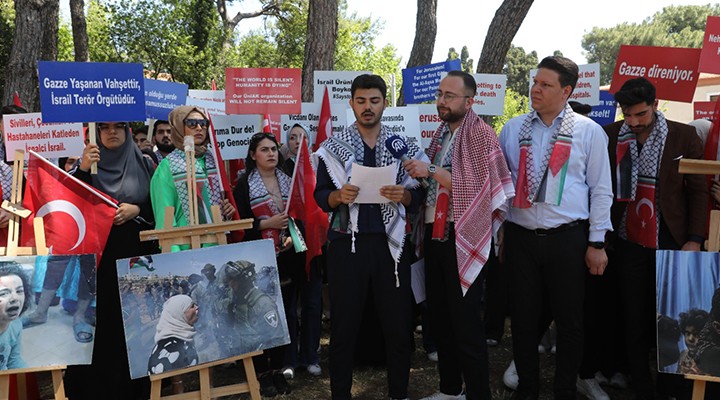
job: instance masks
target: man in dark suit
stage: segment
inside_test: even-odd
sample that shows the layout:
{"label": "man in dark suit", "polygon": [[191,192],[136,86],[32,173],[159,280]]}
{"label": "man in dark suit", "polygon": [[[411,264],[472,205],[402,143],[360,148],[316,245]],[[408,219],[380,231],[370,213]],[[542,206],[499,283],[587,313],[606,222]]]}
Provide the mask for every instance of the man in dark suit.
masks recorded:
{"label": "man in dark suit", "polygon": [[704,176],[680,174],[678,168],[680,158],[703,159],[702,143],[691,126],[667,120],[657,108],[658,102],[654,86],[643,77],[627,81],[614,95],[624,114],[624,120],[603,127],[609,137],[609,152],[613,182],[614,202],[611,213],[614,229],[614,244],[617,256],[621,290],[627,357],[637,399],[651,399],[655,396],[649,366],[648,357],[651,346],[655,340],[653,326],[655,322],[655,253],[656,249],[700,251],[706,233],[708,192]]}

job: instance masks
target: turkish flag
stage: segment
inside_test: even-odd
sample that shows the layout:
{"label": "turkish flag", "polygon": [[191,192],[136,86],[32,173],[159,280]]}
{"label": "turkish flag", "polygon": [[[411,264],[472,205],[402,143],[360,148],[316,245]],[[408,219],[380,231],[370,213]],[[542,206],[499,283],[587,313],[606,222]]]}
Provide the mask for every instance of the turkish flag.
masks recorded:
{"label": "turkish flag", "polygon": [[330,104],[329,100],[329,96],[327,86],[325,86],[324,94],[322,103],[321,108],[319,120],[318,130],[315,142],[313,146],[313,151],[317,151],[322,143],[329,137],[332,136],[332,122]]}
{"label": "turkish flag", "polygon": [[328,216],[317,204],[313,195],[316,185],[316,178],[307,149],[308,148],[307,135],[303,135],[296,160],[292,181],[291,195],[288,204],[288,216],[304,222],[305,230],[305,241],[308,249],[306,256],[306,271],[309,271],[309,266],[312,258],[321,254],[323,245],[327,240],[327,233],[329,226]]}
{"label": "turkish flag", "polygon": [[436,208],[433,226],[432,237],[434,239],[443,239],[445,235],[447,216],[449,205],[449,190],[440,184],[437,193]]}
{"label": "turkish flag", "polygon": [[23,236],[23,245],[34,246],[32,219],[36,217],[43,217],[46,242],[52,254],[95,254],[99,264],[116,212],[117,201],[91,187],[57,167],[42,157],[31,151],[29,158],[26,190],[22,205],[33,212],[25,221],[22,230]]}
{"label": "turkish flag", "polygon": [[628,203],[626,213],[626,227],[627,239],[630,241],[648,248],[657,248],[658,240],[657,232],[658,232],[656,211],[655,206],[655,184],[638,183],[637,187],[636,200]]}

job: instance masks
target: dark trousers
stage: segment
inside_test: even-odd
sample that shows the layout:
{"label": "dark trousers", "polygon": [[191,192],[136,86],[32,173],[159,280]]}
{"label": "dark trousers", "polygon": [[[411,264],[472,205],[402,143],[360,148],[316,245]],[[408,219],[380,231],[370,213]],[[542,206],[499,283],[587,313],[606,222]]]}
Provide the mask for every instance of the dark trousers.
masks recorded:
{"label": "dark trousers", "polygon": [[499,342],[504,334],[506,317],[510,314],[510,284],[509,286],[510,274],[508,269],[505,264],[500,264],[491,251],[491,256],[485,266],[482,273],[485,278],[485,312],[484,317],[486,338],[493,339]]}
{"label": "dark trousers", "polygon": [[320,363],[320,359],[318,349],[320,343],[321,331],[322,305],[322,274],[323,264],[327,261],[324,255],[311,260],[309,278],[301,284],[301,328],[299,348],[299,365],[305,366]]}
{"label": "dark trousers", "polygon": [[627,354],[629,370],[632,377],[633,387],[637,394],[652,395],[654,391],[649,364],[649,357],[651,346],[655,340],[654,329],[656,311],[655,294],[655,249],[646,248],[628,241],[617,238],[616,245],[620,277],[623,321],[625,325],[624,333],[626,354]]}
{"label": "dark trousers", "polygon": [[450,229],[450,237],[446,242],[432,241],[432,225],[428,224],[425,237],[425,269],[427,301],[434,330],[433,335],[436,342],[438,355],[438,367],[440,378],[440,392],[451,395],[456,395],[462,392],[464,376],[467,399],[491,399],[491,394],[489,384],[488,355],[483,323],[481,302],[482,296],[482,274],[473,283],[463,297],[460,284],[457,263],[454,229]]}
{"label": "dark trousers", "polygon": [[582,358],[583,342],[583,306],[587,268],[585,261],[587,246],[587,223],[580,223],[571,228],[548,234],[538,234],[511,223],[505,223],[505,248],[506,266],[511,270],[512,300],[511,324],[512,330],[514,358],[519,378],[519,393],[537,397],[539,393],[539,359],[537,347],[540,334],[539,329],[545,317],[545,310],[549,309],[557,327],[557,346],[554,391],[556,399],[576,398],[576,378]]}
{"label": "dark trousers", "polygon": [[404,252],[401,261],[397,266],[400,285],[396,288],[395,263],[390,254],[386,234],[355,234],[355,253],[351,253],[351,238],[345,237],[333,240],[328,247],[328,279],[332,320],[331,325],[330,356],[329,363],[332,399],[350,399],[355,346],[367,297],[372,295],[386,344],[387,373],[390,398],[406,398],[409,375],[411,350],[412,296],[410,282],[409,251]]}

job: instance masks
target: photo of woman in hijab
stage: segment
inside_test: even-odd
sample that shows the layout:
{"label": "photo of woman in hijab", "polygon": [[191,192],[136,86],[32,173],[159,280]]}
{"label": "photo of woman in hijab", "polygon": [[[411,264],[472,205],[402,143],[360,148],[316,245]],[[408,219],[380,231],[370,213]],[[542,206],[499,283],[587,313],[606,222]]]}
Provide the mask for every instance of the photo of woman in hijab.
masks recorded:
{"label": "photo of woman in hijab", "polygon": [[29,303],[26,297],[31,291],[28,279],[21,267],[16,262],[0,262],[0,370],[23,368],[28,367],[21,356],[22,323],[19,317],[27,308]]}
{"label": "photo of woman in hijab", "polygon": [[198,357],[193,338],[197,332],[194,327],[199,318],[199,308],[188,295],[175,295],[164,303],[162,312],[156,328],[155,339],[156,344],[153,349],[148,362],[148,374],[157,374],[198,364]]}

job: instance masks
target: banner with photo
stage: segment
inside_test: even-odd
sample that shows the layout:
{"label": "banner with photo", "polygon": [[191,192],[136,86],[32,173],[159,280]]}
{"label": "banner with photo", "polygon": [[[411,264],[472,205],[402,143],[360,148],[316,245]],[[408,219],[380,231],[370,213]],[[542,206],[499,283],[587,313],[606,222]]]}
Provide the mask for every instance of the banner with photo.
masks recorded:
{"label": "banner with photo", "polygon": [[656,262],[657,296],[657,326],[658,370],[665,373],[708,375],[720,378],[720,253],[714,252],[657,251]]}
{"label": "banner with photo", "polygon": [[131,378],[161,373],[283,345],[290,342],[281,293],[273,240],[258,240],[227,245],[118,260],[117,269]]}
{"label": "banner with photo", "polygon": [[92,359],[96,314],[95,309],[96,283],[95,254],[85,255],[67,255],[0,257],[0,370],[7,370],[66,365],[90,364]]}

